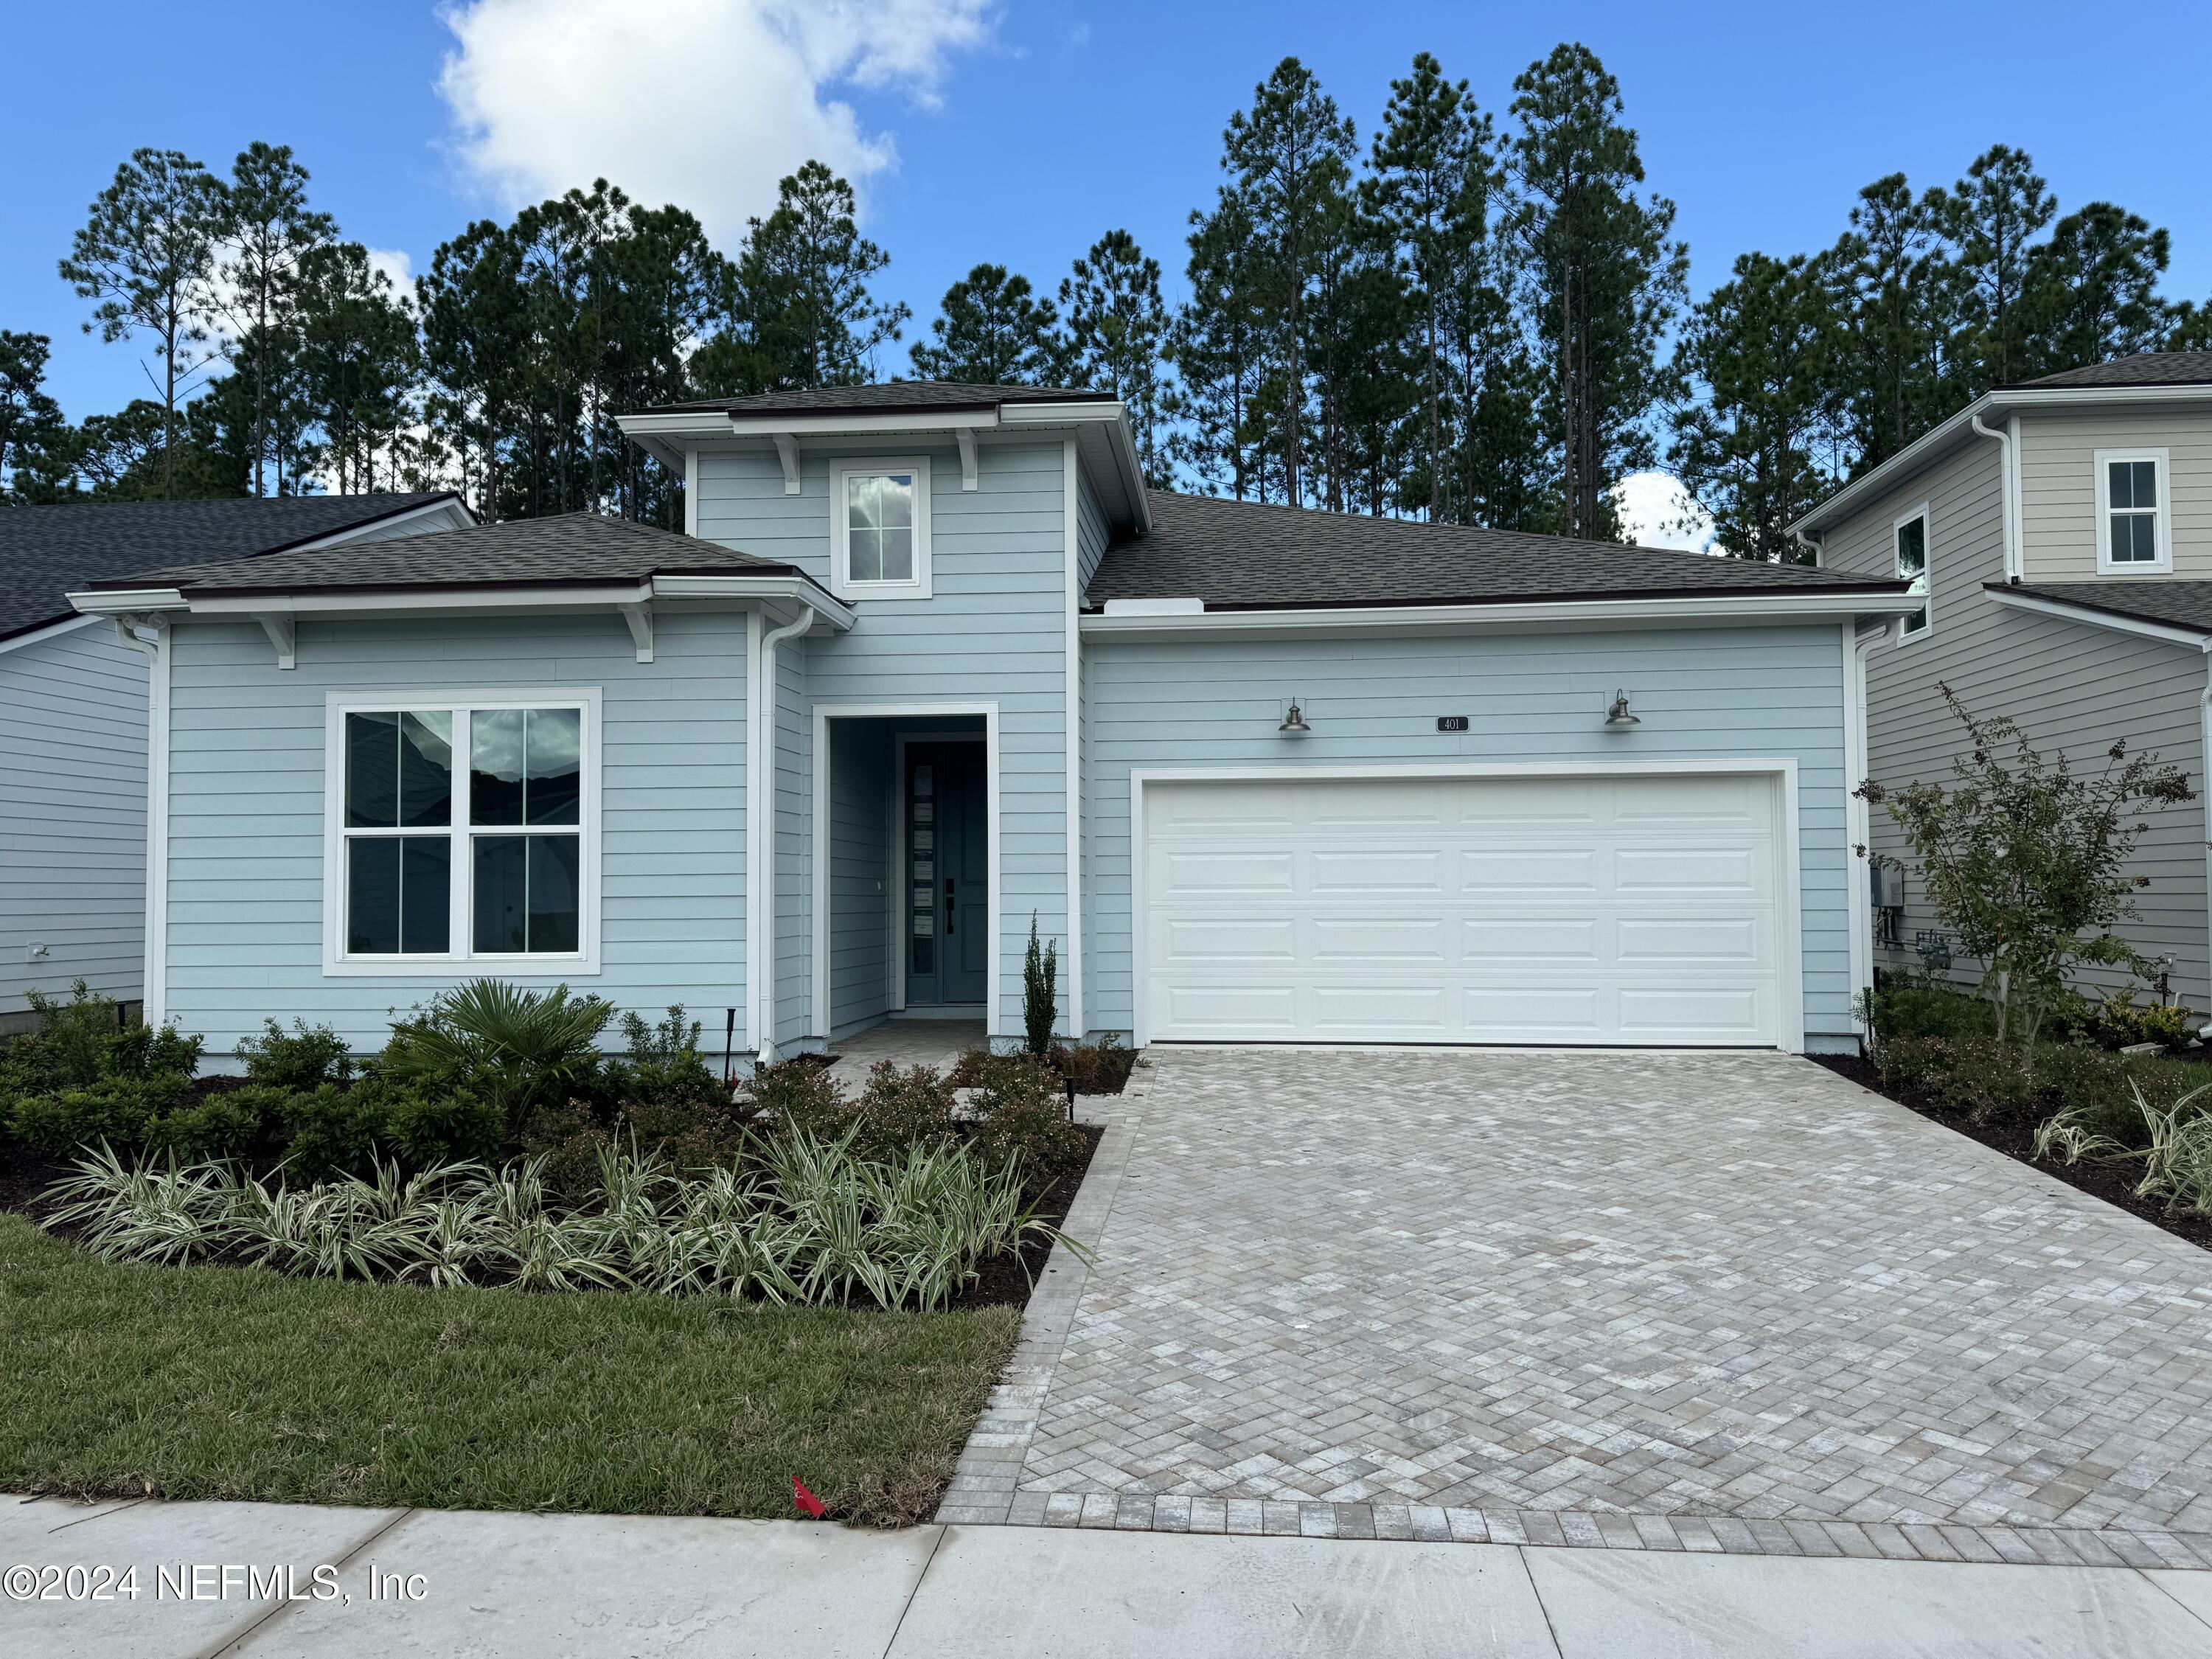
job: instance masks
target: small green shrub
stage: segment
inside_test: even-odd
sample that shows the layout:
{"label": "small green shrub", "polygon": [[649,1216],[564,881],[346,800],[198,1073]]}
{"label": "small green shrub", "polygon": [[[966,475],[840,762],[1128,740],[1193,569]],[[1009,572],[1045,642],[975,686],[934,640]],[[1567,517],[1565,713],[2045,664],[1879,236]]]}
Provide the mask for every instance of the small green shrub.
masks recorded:
{"label": "small green shrub", "polygon": [[995,1167],[1011,1157],[1019,1157],[1027,1190],[1039,1194],[1052,1188],[1079,1160],[1085,1145],[1081,1133],[1068,1121],[1063,1082],[1059,1074],[1026,1054],[984,1056],[976,1061],[968,1104],[973,1121],[972,1146],[988,1165]]}
{"label": "small green shrub", "polygon": [[343,1083],[349,1077],[354,1061],[348,1046],[328,1024],[310,1027],[295,1018],[292,1033],[286,1033],[273,1017],[266,1020],[264,1036],[240,1040],[234,1051],[252,1081],[295,1091],[312,1091],[326,1083]]}
{"label": "small green shrub", "polygon": [[454,1163],[487,1163],[497,1160],[504,1147],[506,1119],[500,1107],[480,1097],[431,1091],[393,1090],[386,1109],[384,1134],[408,1169],[422,1170]]}
{"label": "small green shrub", "polygon": [[1054,1044],[1054,1027],[1056,1017],[1057,939],[1040,945],[1036,917],[1034,912],[1025,955],[1024,977],[1024,1013],[1025,1040],[1030,1054],[1042,1060],[1050,1055]]}
{"label": "small green shrub", "polygon": [[48,1156],[60,1157],[105,1145],[120,1151],[134,1151],[143,1146],[155,1121],[191,1103],[193,1085],[186,1075],[171,1072],[143,1076],[108,1076],[86,1086],[19,1098],[11,1115],[13,1133],[27,1146]]}
{"label": "small green shrub", "polygon": [[902,1071],[888,1060],[874,1066],[850,1112],[858,1127],[854,1146],[858,1156],[888,1163],[902,1159],[911,1148],[950,1146],[961,1137],[956,1119],[953,1085],[933,1068],[919,1065]]}
{"label": "small green shrub", "polygon": [[602,998],[574,994],[564,983],[548,992],[531,992],[503,981],[480,978],[443,993],[416,1018],[394,1024],[392,1038],[377,1063],[382,1070],[402,1080],[429,1087],[486,1096],[500,1107],[510,1125],[519,1127],[536,1109],[599,1088],[603,1061],[597,1040],[616,1011]]}
{"label": "small green shrub", "polygon": [[282,1146],[288,1164],[309,1178],[367,1169],[388,1144],[390,1103],[398,1088],[387,1080],[374,1076],[349,1088],[329,1083],[310,1091],[272,1091]]}
{"label": "small green shrub", "polygon": [[1063,1075],[1072,1081],[1078,1094],[1112,1094],[1122,1091],[1137,1058],[1133,1050],[1121,1047],[1115,1033],[1108,1032],[1096,1044],[1078,1044],[1058,1050],[1055,1061]]}
{"label": "small green shrub", "polygon": [[778,1127],[795,1128],[825,1139],[836,1139],[850,1127],[851,1107],[829,1076],[830,1067],[806,1060],[792,1060],[758,1070],[742,1086],[741,1093],[748,1113],[770,1118]]}
{"label": "small green shrub", "polygon": [[1910,1038],[1939,1038],[1954,1042],[1995,1035],[1995,1016],[1988,1002],[1943,981],[1921,974],[1899,971],[1886,973],[1881,988],[1869,994],[1868,1004],[1873,1030],[1878,1043]]}
{"label": "small green shrub", "polygon": [[272,1091],[248,1088],[207,1094],[151,1121],[143,1141],[147,1154],[171,1154],[182,1163],[196,1163],[210,1158],[246,1156],[264,1140],[267,1123],[265,1095]]}

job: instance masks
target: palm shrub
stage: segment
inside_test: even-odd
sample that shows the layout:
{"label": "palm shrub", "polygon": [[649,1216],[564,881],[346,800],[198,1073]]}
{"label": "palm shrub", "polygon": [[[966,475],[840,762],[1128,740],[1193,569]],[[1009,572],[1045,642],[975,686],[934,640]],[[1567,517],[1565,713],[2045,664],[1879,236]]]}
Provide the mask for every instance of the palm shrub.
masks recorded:
{"label": "palm shrub", "polygon": [[507,1124],[519,1127],[533,1110],[597,1083],[602,1062],[597,1040],[615,1013],[613,1004],[599,997],[574,994],[565,983],[546,992],[531,992],[507,982],[479,978],[441,994],[418,1018],[398,1024],[377,1066],[387,1074],[404,1081],[481,1092],[500,1109]]}
{"label": "palm shrub", "polygon": [[1029,1054],[1041,1059],[1048,1058],[1054,1049],[1054,1029],[1056,1015],[1057,939],[1040,944],[1036,916],[1034,911],[1024,960],[1024,1012],[1025,1039]]}

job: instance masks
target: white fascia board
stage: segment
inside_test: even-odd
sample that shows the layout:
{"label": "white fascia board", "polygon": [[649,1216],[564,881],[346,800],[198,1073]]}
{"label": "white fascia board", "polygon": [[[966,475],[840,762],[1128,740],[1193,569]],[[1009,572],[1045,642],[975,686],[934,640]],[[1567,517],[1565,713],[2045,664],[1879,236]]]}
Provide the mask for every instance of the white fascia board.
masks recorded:
{"label": "white fascia board", "polygon": [[1789,526],[1785,533],[1808,532],[1849,514],[1856,505],[1889,489],[1958,443],[1974,437],[1972,420],[2000,411],[2029,411],[2053,408],[2212,403],[2212,385],[2022,388],[1987,392],[1868,473],[1850,482]]}
{"label": "white fascia board", "polygon": [[94,623],[100,619],[98,615],[79,614],[41,625],[0,641],[0,654],[39,644],[56,637]]}
{"label": "white fascia board", "polygon": [[804,577],[784,575],[755,576],[678,574],[655,576],[651,587],[655,598],[679,600],[775,600],[794,607],[803,605],[813,609],[819,622],[839,632],[848,631],[856,621],[856,614],[851,608]]}
{"label": "white fascia board", "polygon": [[66,594],[70,604],[82,614],[94,616],[112,616],[153,611],[187,610],[187,603],[179,590],[172,587],[87,591]]}
{"label": "white fascia board", "polygon": [[1138,529],[1149,532],[1152,523],[1140,463],[1137,456],[1125,404],[1119,401],[1084,400],[1079,402],[1010,404],[1001,408],[1001,422],[1006,427],[1061,427],[1085,424],[1104,425]]}
{"label": "white fascia board", "polygon": [[1863,617],[1894,617],[1918,611],[1917,596],[1851,593],[1664,599],[1331,609],[1299,609],[1158,615],[1086,615],[1079,623],[1085,637],[1171,637],[1185,635],[1294,635],[1316,634],[1518,631],[1532,628],[1663,626],[1692,623],[1752,623],[1812,622]]}
{"label": "white fascia board", "polygon": [[[353,542],[373,532],[388,532],[395,526],[422,522],[416,533],[430,533],[440,528],[464,529],[477,526],[477,515],[456,496],[425,503],[404,511],[369,519],[307,542],[289,545],[280,550],[289,553],[311,551]],[[427,521],[443,519],[445,526],[436,526]]]}
{"label": "white fascia board", "polygon": [[1139,598],[1109,599],[1105,602],[1104,616],[1146,616],[1196,615],[1205,612],[1204,600],[1195,598]]}
{"label": "white fascia board", "polygon": [[1989,598],[2003,605],[2038,616],[2080,623],[2212,653],[2212,635],[2179,626],[2120,615],[2020,592],[2007,587],[1992,586],[1984,587]]}

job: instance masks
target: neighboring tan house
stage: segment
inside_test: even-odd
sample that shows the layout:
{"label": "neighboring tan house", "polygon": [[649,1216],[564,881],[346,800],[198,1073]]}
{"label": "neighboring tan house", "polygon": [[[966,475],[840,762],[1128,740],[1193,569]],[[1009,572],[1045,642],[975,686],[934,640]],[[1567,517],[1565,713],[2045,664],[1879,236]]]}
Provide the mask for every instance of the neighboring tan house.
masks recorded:
{"label": "neighboring tan house", "polygon": [[1850,640],[1915,608],[1899,580],[1551,538],[1249,505],[1146,490],[1121,404],[1090,392],[921,382],[775,394],[634,413],[624,430],[684,477],[688,535],[584,514],[100,581],[73,596],[81,609],[160,628],[149,1013],[204,1035],[218,1055],[270,1015],[330,1022],[355,1044],[380,1044],[392,1013],[472,975],[586,989],[647,1014],[679,1002],[763,1059],[817,1048],[895,1012],[978,1018],[1002,1044],[1023,1033],[1023,953],[1032,926],[1060,945],[1060,1030],[1163,1040],[1855,1048],[1851,995],[1869,971],[1853,908],[1846,788],[1862,773]]}
{"label": "neighboring tan house", "polygon": [[[1963,733],[1937,689],[1946,683],[1977,715],[2006,715],[2044,752],[2063,751],[2079,770],[2102,767],[2116,739],[2184,769],[2202,790],[2212,685],[2212,351],[2142,355],[1991,392],[1837,494],[1792,527],[1819,547],[1820,566],[1839,574],[1908,574],[1925,595],[1926,612],[1861,645],[1869,651],[1869,775],[1887,786],[1949,780]],[[2206,798],[2150,812],[2133,868],[2150,879],[2126,936],[2147,957],[2170,958],[2170,991],[2195,1009],[2212,1009],[2212,915],[2208,915]],[[1880,961],[1912,965],[1917,946],[1947,944],[1916,880],[1904,881],[1902,914],[1883,918]],[[1877,808],[1870,845],[1893,856],[1903,850],[1895,825]]]}
{"label": "neighboring tan house", "polygon": [[161,563],[295,552],[473,523],[473,518],[453,495],[440,493],[131,503],[89,502],[0,508],[0,1034],[27,1024],[27,991],[64,995],[76,979],[127,1005],[140,1000],[143,972],[148,787],[149,644],[126,645],[115,626],[74,611],[66,593],[95,579]]}

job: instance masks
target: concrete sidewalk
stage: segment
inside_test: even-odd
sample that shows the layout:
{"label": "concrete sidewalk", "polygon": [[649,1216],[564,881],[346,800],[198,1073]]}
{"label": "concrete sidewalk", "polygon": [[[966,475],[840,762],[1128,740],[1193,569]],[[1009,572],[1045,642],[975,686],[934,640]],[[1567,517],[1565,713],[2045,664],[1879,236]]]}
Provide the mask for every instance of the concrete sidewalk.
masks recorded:
{"label": "concrete sidewalk", "polygon": [[[1176,1655],[1181,1659],[1249,1655],[1529,1656],[1531,1659],[1929,1656],[2199,1656],[2212,1650],[2212,1572],[1759,1558],[1535,1547],[952,1526],[876,1534],[797,1522],[143,1503],[88,1506],[0,1498],[0,1653],[21,1659],[127,1653],[149,1659],[280,1655],[664,1656],[932,1656]],[[110,1582],[67,1572],[137,1567],[134,1600]],[[50,1593],[40,1568],[64,1570]]]}

